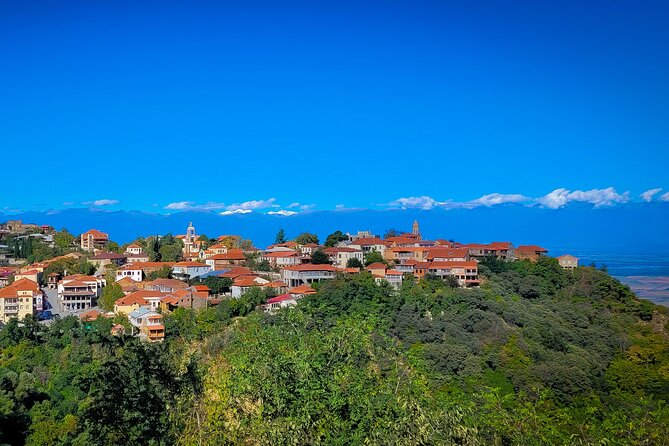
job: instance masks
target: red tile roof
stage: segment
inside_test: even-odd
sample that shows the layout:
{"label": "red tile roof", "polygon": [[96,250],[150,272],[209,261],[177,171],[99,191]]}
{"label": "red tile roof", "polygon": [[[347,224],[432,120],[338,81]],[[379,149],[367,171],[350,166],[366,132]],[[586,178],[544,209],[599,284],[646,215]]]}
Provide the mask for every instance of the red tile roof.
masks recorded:
{"label": "red tile roof", "polygon": [[289,300],[294,300],[294,297],[290,294],[286,293],[269,299],[266,302],[267,304],[276,303]]}

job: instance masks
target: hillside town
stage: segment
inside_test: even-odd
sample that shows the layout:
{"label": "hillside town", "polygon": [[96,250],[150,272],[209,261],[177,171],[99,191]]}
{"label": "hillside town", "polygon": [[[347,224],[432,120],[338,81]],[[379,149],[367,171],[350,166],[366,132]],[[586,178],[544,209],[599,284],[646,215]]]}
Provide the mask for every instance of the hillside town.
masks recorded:
{"label": "hillside town", "polygon": [[[202,309],[215,306],[227,299],[239,299],[247,293],[262,290],[268,298],[258,307],[269,313],[293,306],[302,298],[316,293],[320,283],[344,274],[370,274],[377,285],[399,290],[406,280],[441,280],[453,287],[478,287],[485,278],[479,275],[479,261],[492,258],[503,261],[522,260],[532,262],[549,255],[548,249],[535,245],[515,245],[507,240],[487,243],[462,243],[447,239],[424,240],[417,220],[408,232],[389,230],[383,237],[365,230],[352,233],[333,232],[322,244],[315,234],[305,232],[288,241],[282,228],[277,234],[275,243],[261,250],[238,235],[221,235],[215,238],[197,234],[191,222],[183,235],[141,238],[121,246],[111,240],[103,230],[91,229],[75,237],[63,230],[57,233],[52,227],[9,221],[0,226],[0,235],[6,243],[0,244],[0,324],[32,315],[44,323],[49,323],[52,318],[75,315],[85,322],[101,317],[114,318],[113,332],[135,335],[149,342],[162,341],[166,335],[163,316],[180,308]],[[579,259],[567,254],[556,258],[561,267],[570,270],[577,268]],[[49,258],[49,253],[63,253]]]}

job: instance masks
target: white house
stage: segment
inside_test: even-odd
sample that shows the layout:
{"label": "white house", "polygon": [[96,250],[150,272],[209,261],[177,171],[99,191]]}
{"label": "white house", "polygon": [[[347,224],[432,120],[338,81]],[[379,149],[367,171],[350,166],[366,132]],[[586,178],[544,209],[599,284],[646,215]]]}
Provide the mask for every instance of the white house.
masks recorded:
{"label": "white house", "polygon": [[298,252],[290,250],[292,251],[278,251],[265,253],[261,255],[261,260],[267,261],[268,263],[274,267],[282,267],[301,264],[301,259],[302,255]]}
{"label": "white house", "polygon": [[197,262],[177,262],[172,268],[172,274],[174,278],[181,280],[188,280],[193,278],[198,277],[212,271],[212,267],[210,265]]}
{"label": "white house", "polygon": [[284,294],[271,298],[267,300],[263,307],[266,312],[272,313],[280,309],[291,307],[297,305],[297,301],[295,297],[290,294]]}

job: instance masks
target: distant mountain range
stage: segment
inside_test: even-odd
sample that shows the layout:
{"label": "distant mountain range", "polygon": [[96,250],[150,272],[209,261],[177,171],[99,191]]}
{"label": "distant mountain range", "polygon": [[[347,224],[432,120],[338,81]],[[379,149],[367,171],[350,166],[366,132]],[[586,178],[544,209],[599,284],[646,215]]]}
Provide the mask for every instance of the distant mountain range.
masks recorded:
{"label": "distant mountain range", "polygon": [[75,208],[5,215],[0,213],[0,220],[21,219],[27,223],[48,224],[58,229],[64,227],[75,234],[94,228],[108,232],[113,240],[123,244],[137,237],[170,232],[174,234],[182,234],[191,220],[199,233],[214,236],[225,234],[239,234],[261,247],[271,244],[278,229],[283,226],[289,238],[303,231],[315,232],[323,240],[330,233],[338,229],[348,233],[366,229],[382,236],[389,227],[408,232],[414,219],[418,219],[424,239],[445,238],[465,242],[484,242],[508,240],[516,244],[539,244],[554,252],[564,250],[605,250],[609,252],[669,252],[669,202],[647,203],[630,203],[619,206],[597,208],[575,203],[559,209],[549,209],[512,204],[470,209],[394,210],[339,210],[306,212],[290,216],[272,215],[254,212],[246,214],[226,215],[205,211],[186,211],[168,214],[151,213],[139,211],[109,211],[96,208]]}

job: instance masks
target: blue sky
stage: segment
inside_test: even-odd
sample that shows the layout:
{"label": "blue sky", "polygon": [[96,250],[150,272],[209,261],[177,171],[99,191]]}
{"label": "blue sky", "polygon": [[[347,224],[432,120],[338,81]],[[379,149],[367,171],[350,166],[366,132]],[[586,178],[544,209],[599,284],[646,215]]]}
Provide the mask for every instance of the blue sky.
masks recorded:
{"label": "blue sky", "polygon": [[510,200],[557,208],[573,200],[608,206],[641,199],[642,192],[662,187],[650,200],[669,199],[669,108],[668,7],[666,2],[599,1],[583,2],[341,2],[127,2],[0,2],[0,143],[7,179],[0,190],[0,210],[40,210],[80,205],[167,212],[200,207],[230,212],[254,209],[277,212],[342,207],[414,207],[491,205]]}

